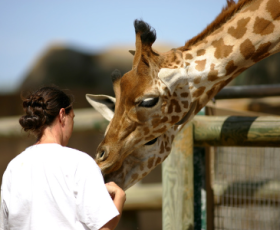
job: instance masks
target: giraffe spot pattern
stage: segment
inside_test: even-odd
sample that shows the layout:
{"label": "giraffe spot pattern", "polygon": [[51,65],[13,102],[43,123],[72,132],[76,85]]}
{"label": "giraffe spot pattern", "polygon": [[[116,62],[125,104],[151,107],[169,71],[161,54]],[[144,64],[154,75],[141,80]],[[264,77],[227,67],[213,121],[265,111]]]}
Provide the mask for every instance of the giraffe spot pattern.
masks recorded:
{"label": "giraffe spot pattern", "polygon": [[235,38],[238,39],[242,38],[245,34],[247,29],[246,26],[250,20],[250,18],[245,18],[247,19],[240,19],[237,23],[237,25],[236,30],[234,27],[230,27],[228,30],[228,33]]}
{"label": "giraffe spot pattern", "polygon": [[216,94],[218,91],[216,87],[216,83],[214,86],[213,84],[213,87],[205,93],[207,94],[209,100],[213,98]]}
{"label": "giraffe spot pattern", "polygon": [[152,124],[153,128],[157,127],[160,123],[161,118],[157,117],[152,120]]}
{"label": "giraffe spot pattern", "polygon": [[189,95],[189,93],[188,92],[184,92],[179,95],[182,97],[188,97]]}
{"label": "giraffe spot pattern", "polygon": [[149,173],[146,172],[142,174],[142,178],[143,178]]}
{"label": "giraffe spot pattern", "polygon": [[202,60],[198,60],[194,62],[197,64],[195,68],[195,69],[199,71],[203,71],[205,68],[206,63],[206,59]]}
{"label": "giraffe spot pattern", "polygon": [[161,158],[159,156],[155,162],[155,165],[153,166],[159,165],[157,164],[161,163]]}
{"label": "giraffe spot pattern", "polygon": [[168,144],[169,140],[169,136],[167,136],[166,139],[166,144]]}
{"label": "giraffe spot pattern", "polygon": [[199,100],[194,101],[196,104],[195,111],[194,109],[194,114],[196,114],[201,110],[203,106],[200,104],[199,105]]}
{"label": "giraffe spot pattern", "polygon": [[243,55],[246,60],[250,58],[255,62],[257,62],[270,55],[268,51],[270,46],[271,46],[271,42],[269,42],[261,44],[257,50],[255,50],[255,48],[252,43],[249,39],[246,39],[240,46],[240,50],[242,55]]}
{"label": "giraffe spot pattern", "polygon": [[269,42],[261,44],[252,57],[252,60],[255,62],[257,62],[269,56],[271,54],[267,51],[269,51],[269,47],[271,46],[271,42]]}
{"label": "giraffe spot pattern", "polygon": [[269,0],[266,7],[267,11],[269,12],[273,19],[274,20],[280,20],[280,2],[277,0]]}
{"label": "giraffe spot pattern", "polygon": [[238,67],[234,65],[234,61],[232,60],[228,62],[225,68],[226,70],[226,75],[229,75],[233,73],[237,68]]}
{"label": "giraffe spot pattern", "polygon": [[208,101],[208,98],[206,94],[202,95],[197,101],[196,99],[196,107],[194,111],[194,115],[198,113],[204,106]]}
{"label": "giraffe spot pattern", "polygon": [[258,10],[261,3],[261,1],[256,1],[252,3],[251,3],[249,7],[245,10],[244,11],[244,12],[251,11],[252,12]]}
{"label": "giraffe spot pattern", "polygon": [[274,26],[273,22],[266,20],[267,19],[257,17],[254,24],[253,32],[257,34],[263,35],[267,35],[272,33],[274,31],[275,25]]}
{"label": "giraffe spot pattern", "polygon": [[153,157],[149,159],[148,162],[148,167],[150,170],[153,166],[153,164],[155,157]]}
{"label": "giraffe spot pattern", "polygon": [[164,143],[165,142],[161,142],[160,149],[160,154],[161,154],[165,152]]}
{"label": "giraffe spot pattern", "polygon": [[193,97],[197,97],[201,96],[204,92],[206,88],[207,87],[202,86],[204,87],[199,87],[192,95]]}
{"label": "giraffe spot pattern", "polygon": [[171,99],[170,104],[168,108],[168,112],[169,114],[173,112],[173,107],[175,107],[175,111],[176,113],[180,113],[181,111],[181,109],[178,101],[174,99]]}
{"label": "giraffe spot pattern", "polygon": [[209,81],[214,81],[218,79],[219,78],[218,75],[218,70],[216,70],[214,69],[215,65],[215,64],[212,63],[210,67],[210,70],[207,77]]}
{"label": "giraffe spot pattern", "polygon": [[188,52],[185,56],[184,60],[185,58],[185,60],[192,59],[194,57],[189,53]]}
{"label": "giraffe spot pattern", "polygon": [[197,51],[197,56],[201,56],[205,54],[206,52],[206,50],[205,49],[201,49]]}
{"label": "giraffe spot pattern", "polygon": [[255,50],[255,48],[252,43],[249,39],[246,39],[240,46],[240,51],[241,53],[245,59],[246,60],[247,60],[254,54]]}
{"label": "giraffe spot pattern", "polygon": [[144,135],[148,135],[148,134],[150,131],[148,127],[145,127],[143,131],[144,131]]}
{"label": "giraffe spot pattern", "polygon": [[166,145],[169,145],[167,144],[169,143],[165,142],[166,147],[166,151],[168,152],[172,149]]}
{"label": "giraffe spot pattern", "polygon": [[181,101],[181,103],[182,103],[184,108],[187,109],[189,106],[189,101]]}
{"label": "giraffe spot pattern", "polygon": [[163,123],[167,122],[168,121],[168,117],[163,117],[160,122]]}
{"label": "giraffe spot pattern", "polygon": [[140,170],[143,171],[144,170],[144,166],[143,162],[140,166]]}
{"label": "giraffe spot pattern", "polygon": [[178,116],[172,116],[171,119],[170,123],[173,124],[173,123],[177,123],[179,121],[180,117]]}
{"label": "giraffe spot pattern", "polygon": [[233,46],[227,45],[225,45],[224,41],[221,37],[220,39],[212,42],[212,44],[216,49],[214,55],[217,59],[225,58],[229,56],[232,52],[233,48]]}
{"label": "giraffe spot pattern", "polygon": [[199,84],[201,82],[201,78],[203,77],[199,76],[195,78],[194,81],[195,84]]}

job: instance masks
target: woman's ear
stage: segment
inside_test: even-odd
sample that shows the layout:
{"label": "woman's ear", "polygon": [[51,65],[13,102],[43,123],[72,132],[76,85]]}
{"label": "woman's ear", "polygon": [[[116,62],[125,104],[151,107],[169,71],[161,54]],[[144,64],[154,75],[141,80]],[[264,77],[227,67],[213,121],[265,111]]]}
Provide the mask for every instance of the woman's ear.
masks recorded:
{"label": "woman's ear", "polygon": [[65,123],[66,116],[65,109],[63,108],[61,108],[59,112],[59,121],[63,126]]}

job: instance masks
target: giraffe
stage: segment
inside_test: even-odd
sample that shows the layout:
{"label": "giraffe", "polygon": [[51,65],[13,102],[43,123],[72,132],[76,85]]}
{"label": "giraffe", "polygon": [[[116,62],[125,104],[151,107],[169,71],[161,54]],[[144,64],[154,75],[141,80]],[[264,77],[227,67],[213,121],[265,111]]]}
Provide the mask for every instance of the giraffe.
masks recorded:
{"label": "giraffe", "polygon": [[[110,115],[110,121],[103,140],[97,148],[96,160],[104,175],[113,175],[126,181],[130,181],[124,186],[128,187],[145,176],[149,169],[162,162],[170,152],[169,148],[177,131],[188,122],[225,86],[233,79],[248,68],[264,58],[280,51],[280,0],[240,0],[236,3],[232,0],[227,0],[227,5],[212,23],[198,35],[186,42],[184,46],[162,53],[155,51],[152,46],[156,39],[156,33],[148,24],[141,20],[135,20],[134,24],[136,36],[136,48],[132,66],[132,70],[123,75],[116,71],[112,74],[113,86],[116,98],[112,98],[115,110]],[[104,105],[99,99],[92,96],[92,101],[107,108],[110,99],[106,98]],[[146,146],[153,148],[154,158],[144,157],[149,155],[149,150],[145,151]],[[123,174],[129,164],[133,166],[130,173]],[[141,163],[138,155],[141,155]],[[103,99],[107,96],[103,95]]]}

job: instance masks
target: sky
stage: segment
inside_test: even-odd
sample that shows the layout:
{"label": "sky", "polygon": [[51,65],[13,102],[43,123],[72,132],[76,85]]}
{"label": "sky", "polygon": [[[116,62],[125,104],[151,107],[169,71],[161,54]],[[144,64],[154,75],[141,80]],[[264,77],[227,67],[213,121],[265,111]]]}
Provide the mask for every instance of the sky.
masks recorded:
{"label": "sky", "polygon": [[35,0],[8,0],[10,1],[0,0],[0,94],[4,94],[16,90],[23,80],[24,76],[34,63],[37,58],[52,44],[61,43],[78,48],[87,52],[101,52],[115,46],[134,45],[135,41],[135,36],[133,24],[135,19],[141,19],[148,23],[156,30],[157,36],[156,44],[168,44],[177,47],[184,45],[185,41],[189,40],[203,30],[206,26],[212,22],[226,4],[226,0],[143,0],[139,1],[131,0],[79,0]]}

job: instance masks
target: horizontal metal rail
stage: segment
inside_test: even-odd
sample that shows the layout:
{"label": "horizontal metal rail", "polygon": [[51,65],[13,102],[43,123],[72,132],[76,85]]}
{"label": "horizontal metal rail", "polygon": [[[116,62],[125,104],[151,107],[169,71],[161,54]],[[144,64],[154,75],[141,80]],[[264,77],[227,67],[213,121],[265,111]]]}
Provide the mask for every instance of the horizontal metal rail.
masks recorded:
{"label": "horizontal metal rail", "polygon": [[264,85],[244,86],[229,86],[222,89],[214,98],[217,99],[228,99],[247,98],[256,98],[265,97],[276,96],[280,96],[280,84],[275,84],[277,85]]}

